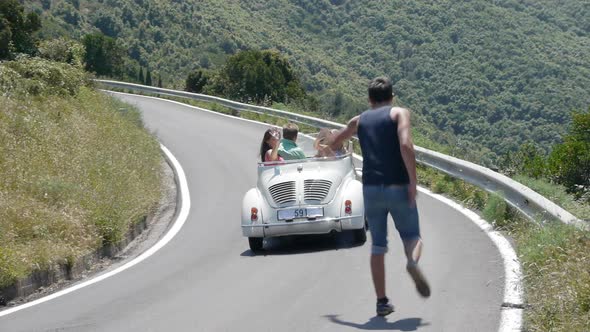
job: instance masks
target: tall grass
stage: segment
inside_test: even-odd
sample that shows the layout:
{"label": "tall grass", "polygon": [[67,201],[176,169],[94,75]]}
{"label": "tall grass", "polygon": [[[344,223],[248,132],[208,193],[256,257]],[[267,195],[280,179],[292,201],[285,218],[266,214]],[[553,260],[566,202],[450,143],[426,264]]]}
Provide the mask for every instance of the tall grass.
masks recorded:
{"label": "tall grass", "polygon": [[530,331],[552,331],[583,332],[590,331],[590,232],[582,231],[572,226],[559,223],[552,223],[541,226],[529,223],[520,223],[513,233],[517,243],[518,252],[524,269],[527,307],[525,311],[525,330]]}
{"label": "tall grass", "polygon": [[70,66],[36,59],[24,59],[18,62],[0,63],[0,72],[9,72],[11,81],[0,79],[0,204],[0,287],[5,286],[37,269],[47,269],[57,263],[68,263],[104,244],[118,242],[131,226],[143,218],[158,202],[160,195],[161,156],[158,143],[143,127],[139,112],[89,87],[84,73]]}

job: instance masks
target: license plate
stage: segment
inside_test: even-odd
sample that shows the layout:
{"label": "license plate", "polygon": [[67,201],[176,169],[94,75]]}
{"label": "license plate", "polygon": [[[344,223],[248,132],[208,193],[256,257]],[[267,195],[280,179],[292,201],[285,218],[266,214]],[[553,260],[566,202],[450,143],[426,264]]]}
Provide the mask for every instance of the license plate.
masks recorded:
{"label": "license plate", "polygon": [[288,209],[278,211],[278,220],[290,220],[304,218],[312,218],[323,217],[323,208],[319,207],[311,207],[306,208]]}

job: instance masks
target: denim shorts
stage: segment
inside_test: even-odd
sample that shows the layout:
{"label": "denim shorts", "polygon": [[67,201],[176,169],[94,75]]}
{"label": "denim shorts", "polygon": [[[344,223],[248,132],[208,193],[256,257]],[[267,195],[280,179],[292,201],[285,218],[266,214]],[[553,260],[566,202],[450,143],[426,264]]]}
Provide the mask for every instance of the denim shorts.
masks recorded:
{"label": "denim shorts", "polygon": [[420,237],[419,221],[417,208],[415,204],[411,207],[408,198],[408,190],[407,186],[364,185],[363,189],[365,213],[372,239],[372,255],[379,255],[387,252],[387,217],[389,213],[392,217],[396,228],[399,233],[402,240],[412,240]]}

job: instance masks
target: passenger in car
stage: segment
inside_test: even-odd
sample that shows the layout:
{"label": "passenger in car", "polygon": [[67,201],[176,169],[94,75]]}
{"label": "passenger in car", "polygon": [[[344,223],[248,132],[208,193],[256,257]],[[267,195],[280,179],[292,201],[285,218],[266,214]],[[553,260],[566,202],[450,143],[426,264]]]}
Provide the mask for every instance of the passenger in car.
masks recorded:
{"label": "passenger in car", "polygon": [[261,162],[283,161],[283,158],[278,155],[278,152],[280,143],[280,132],[275,128],[269,128],[264,134],[260,149]]}
{"label": "passenger in car", "polygon": [[337,157],[345,155],[348,152],[344,148],[342,143],[334,147],[330,147],[329,143],[334,140],[334,136],[338,131],[335,129],[322,128],[318,134],[314,143],[314,148],[319,151],[315,157]]}
{"label": "passenger in car", "polygon": [[332,135],[331,131],[327,128],[322,128],[319,132],[314,143],[314,148],[318,151],[315,157],[331,157],[336,156],[334,152],[327,143],[330,139]]}
{"label": "passenger in car", "polygon": [[[329,145],[332,150],[333,151],[334,151],[335,156],[339,156],[346,155],[347,153],[347,151],[345,147],[344,146],[344,142],[340,142],[342,143],[337,144],[334,146]],[[330,140],[333,140],[338,132],[338,130],[337,129],[333,129],[329,132],[331,132]]]}
{"label": "passenger in car", "polygon": [[283,127],[283,139],[282,139],[279,147],[278,154],[285,160],[291,160],[304,159],[306,158],[305,154],[301,148],[296,144],[298,133],[298,126],[293,123],[289,123]]}

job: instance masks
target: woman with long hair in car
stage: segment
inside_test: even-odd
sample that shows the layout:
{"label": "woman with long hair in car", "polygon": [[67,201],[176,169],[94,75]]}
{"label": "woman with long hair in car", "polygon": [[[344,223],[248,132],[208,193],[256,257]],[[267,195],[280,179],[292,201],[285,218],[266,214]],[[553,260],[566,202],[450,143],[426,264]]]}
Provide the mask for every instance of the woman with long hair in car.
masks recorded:
{"label": "woman with long hair in car", "polygon": [[283,158],[278,155],[278,152],[280,144],[280,133],[276,128],[271,128],[266,130],[261,143],[260,152],[261,162],[283,161]]}

